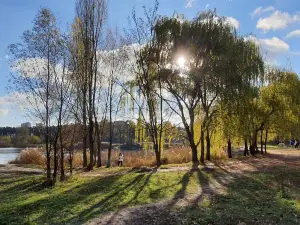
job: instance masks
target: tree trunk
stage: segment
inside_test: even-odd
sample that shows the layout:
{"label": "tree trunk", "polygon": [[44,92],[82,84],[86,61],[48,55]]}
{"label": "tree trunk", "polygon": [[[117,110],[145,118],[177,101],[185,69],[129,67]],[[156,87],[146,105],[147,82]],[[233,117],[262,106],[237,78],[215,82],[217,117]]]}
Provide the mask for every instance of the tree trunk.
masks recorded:
{"label": "tree trunk", "polygon": [[87,123],[86,106],[86,92],[84,92],[83,95],[84,95],[83,98],[83,168],[87,167]]}
{"label": "tree trunk", "polygon": [[94,144],[93,133],[94,135],[93,128],[93,120],[91,116],[89,116],[89,143],[90,157],[89,168],[87,169],[92,170],[93,170],[94,162]]}
{"label": "tree trunk", "polygon": [[65,178],[64,163],[64,151],[62,137],[62,132],[60,132],[60,181],[63,181]]}
{"label": "tree trunk", "polygon": [[[46,131],[47,134],[46,135],[46,163],[46,177],[47,175],[46,181],[47,185],[51,185],[52,184],[51,173],[51,158],[50,154],[49,141],[48,132],[50,131]],[[48,127],[46,127],[46,130],[48,130]]]}
{"label": "tree trunk", "polygon": [[101,167],[102,166],[101,157],[101,140],[99,128],[99,126],[96,116],[95,118],[95,124],[96,134],[97,150],[96,149],[97,153],[97,167]]}
{"label": "tree trunk", "polygon": [[49,129],[50,121],[49,111],[49,107],[50,87],[49,88],[50,82],[50,42],[48,38],[48,42],[47,61],[47,74],[46,93],[46,116],[45,121],[46,119],[46,147],[47,165],[47,185],[52,185],[51,174],[51,155],[50,157],[51,146],[49,149],[49,137],[50,133]]}
{"label": "tree trunk", "polygon": [[255,152],[256,148],[255,147],[256,143],[256,139],[255,141],[257,135],[255,134],[254,134],[251,140],[250,150],[250,154],[253,156],[255,156]]}
{"label": "tree trunk", "polygon": [[229,137],[228,142],[228,149],[227,147],[228,158],[232,158],[232,151],[231,144],[231,140]]}
{"label": "tree trunk", "polygon": [[90,73],[88,91],[88,113],[88,118],[89,124],[88,126],[89,130],[88,134],[89,142],[90,160],[88,168],[89,170],[93,170],[94,162],[94,137],[93,139],[94,133],[94,129],[93,116],[94,111],[93,106],[94,106],[93,101],[93,81],[92,83],[93,78],[92,71]]}
{"label": "tree trunk", "polygon": [[57,183],[56,182],[58,167],[58,159],[57,154],[58,150],[57,152],[58,148],[58,133],[55,138],[53,151],[54,149],[53,154],[53,158],[54,156],[53,161],[54,159],[53,164],[53,176],[52,174],[53,180],[53,184]]}
{"label": "tree trunk", "polygon": [[264,147],[263,140],[263,129],[261,129],[261,134],[260,138],[261,146],[261,154],[265,153],[263,151],[263,145]]}
{"label": "tree trunk", "polygon": [[111,156],[112,146],[113,134],[113,130],[112,113],[112,102],[113,98],[112,93],[113,87],[112,80],[110,84],[109,97],[109,124],[110,122],[109,127],[109,141],[108,156],[107,167],[110,167],[111,165]]}
{"label": "tree trunk", "polygon": [[211,144],[209,135],[209,131],[207,128],[206,141],[206,150],[207,148],[206,156],[206,160],[210,160],[209,161],[211,160],[211,156],[210,152]]}
{"label": "tree trunk", "polygon": [[76,130],[76,126],[75,124],[72,137],[71,142],[71,144],[69,150],[69,165],[70,175],[72,175],[73,167],[73,162],[74,146],[74,139]]}
{"label": "tree trunk", "polygon": [[248,146],[247,139],[245,139],[245,143],[244,152],[244,156],[248,156],[249,154]]}
{"label": "tree trunk", "polygon": [[160,167],[161,165],[161,156],[159,148],[159,144],[155,143],[157,144],[154,144],[154,150],[156,158],[156,163],[157,167]]}
{"label": "tree trunk", "polygon": [[256,132],[255,137],[254,148],[255,146],[255,152],[259,152],[258,148],[258,144],[256,143],[258,142],[257,139],[258,141],[257,135],[258,137],[258,132]]}
{"label": "tree trunk", "polygon": [[[111,165],[111,158],[112,144],[113,132],[112,121],[110,121],[110,132],[109,141],[108,156],[107,167],[110,167]],[[110,113],[110,120],[111,118],[111,111]]]}
{"label": "tree trunk", "polygon": [[265,153],[267,153],[267,143],[268,133],[268,129],[266,129],[265,136],[265,144],[264,142],[265,146],[264,145],[265,148]]}
{"label": "tree trunk", "polygon": [[73,167],[72,169],[73,165],[73,151],[72,146],[69,151],[69,167],[70,175],[72,175]]}
{"label": "tree trunk", "polygon": [[[204,163],[204,151],[205,153],[204,147],[205,149],[204,142],[204,131],[202,126],[201,128],[200,137],[201,149],[200,162],[203,163]],[[195,146],[195,148],[197,152],[197,148]],[[193,151],[193,146],[191,146],[192,148]]]}

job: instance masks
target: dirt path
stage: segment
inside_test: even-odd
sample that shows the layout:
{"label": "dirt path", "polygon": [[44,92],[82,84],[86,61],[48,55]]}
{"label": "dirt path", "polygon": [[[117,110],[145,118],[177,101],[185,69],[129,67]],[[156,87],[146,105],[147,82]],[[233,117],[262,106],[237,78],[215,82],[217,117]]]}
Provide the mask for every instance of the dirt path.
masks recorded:
{"label": "dirt path", "polygon": [[0,173],[14,173],[31,174],[42,174],[46,172],[42,169],[28,168],[20,166],[13,164],[7,164],[3,165],[0,165]]}

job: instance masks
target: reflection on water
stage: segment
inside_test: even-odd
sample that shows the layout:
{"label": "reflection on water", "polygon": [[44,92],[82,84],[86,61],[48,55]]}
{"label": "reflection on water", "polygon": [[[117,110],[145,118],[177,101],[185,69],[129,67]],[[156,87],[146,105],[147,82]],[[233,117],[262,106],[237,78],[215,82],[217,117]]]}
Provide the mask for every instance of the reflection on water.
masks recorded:
{"label": "reflection on water", "polygon": [[17,148],[0,148],[0,164],[7,164],[10,160],[14,160],[18,155],[20,153],[21,149]]}

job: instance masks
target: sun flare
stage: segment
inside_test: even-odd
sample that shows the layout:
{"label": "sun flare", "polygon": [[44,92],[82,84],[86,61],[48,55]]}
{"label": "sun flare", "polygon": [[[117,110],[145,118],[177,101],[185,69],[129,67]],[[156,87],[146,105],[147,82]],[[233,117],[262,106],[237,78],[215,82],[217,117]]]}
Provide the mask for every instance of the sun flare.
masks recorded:
{"label": "sun flare", "polygon": [[184,68],[185,64],[186,61],[184,57],[180,57],[177,59],[177,63],[180,68]]}

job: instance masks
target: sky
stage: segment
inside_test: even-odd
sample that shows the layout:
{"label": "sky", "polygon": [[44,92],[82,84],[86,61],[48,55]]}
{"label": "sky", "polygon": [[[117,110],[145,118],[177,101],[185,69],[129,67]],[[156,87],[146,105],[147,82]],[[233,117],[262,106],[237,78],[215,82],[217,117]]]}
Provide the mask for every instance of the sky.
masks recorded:
{"label": "sky", "polygon": [[[175,13],[183,14],[189,19],[194,18],[198,12],[216,8],[218,14],[227,17],[228,22],[236,27],[240,35],[250,38],[258,44],[265,59],[268,63],[291,69],[300,74],[300,0],[204,0],[159,0],[159,14],[172,16]],[[35,125],[34,119],[28,118],[25,114],[21,104],[17,104],[12,96],[11,91],[7,89],[10,73],[10,69],[8,61],[9,57],[7,49],[8,45],[18,43],[23,32],[32,28],[32,22],[36,14],[41,7],[48,7],[56,16],[59,24],[65,31],[72,22],[74,17],[75,0],[0,0],[0,95],[0,126],[20,126],[21,123],[28,121]],[[109,0],[108,17],[108,26],[122,29],[128,27],[128,18],[131,14],[133,7],[136,8],[137,13],[142,13],[142,5],[153,6],[154,0]]]}

